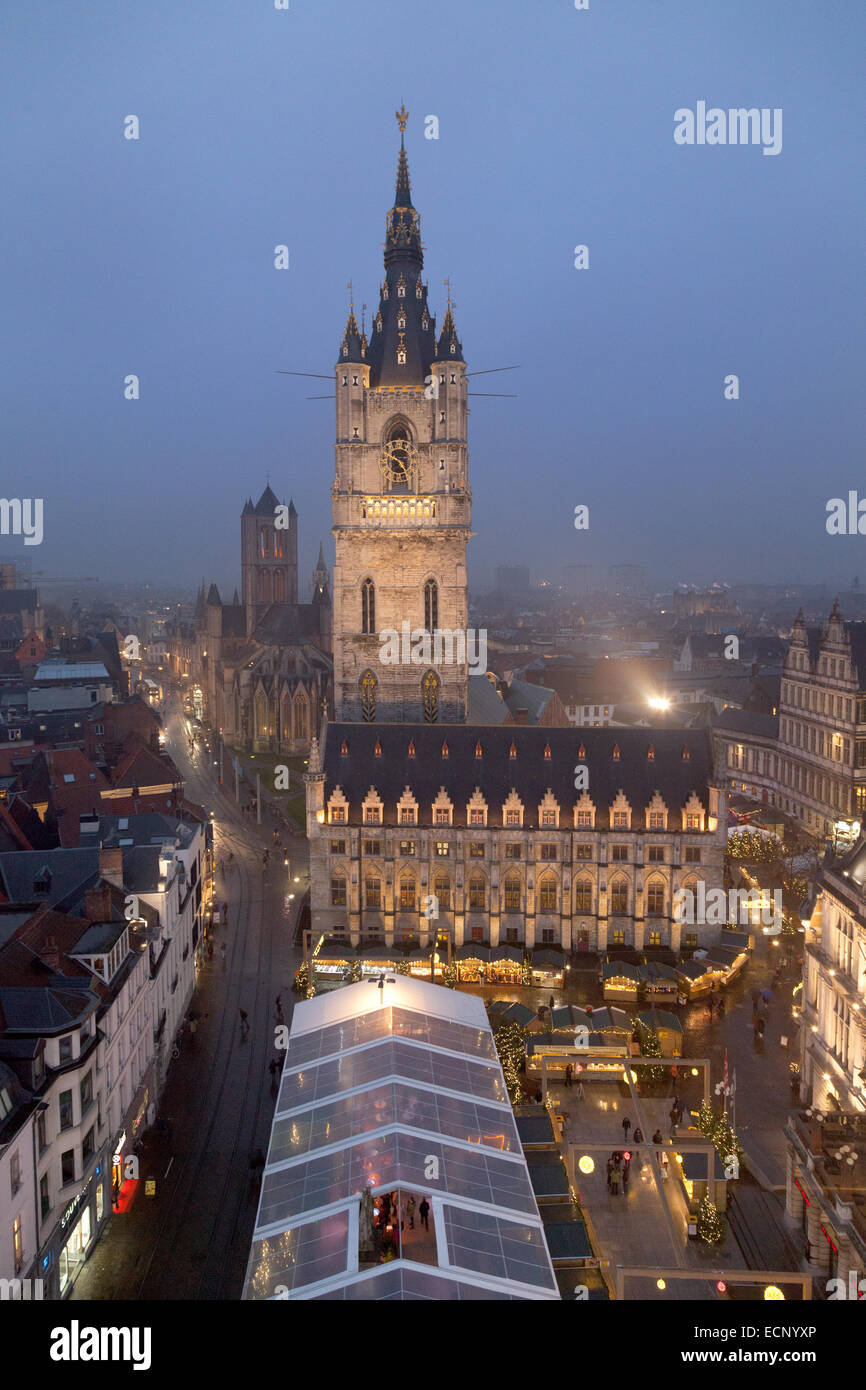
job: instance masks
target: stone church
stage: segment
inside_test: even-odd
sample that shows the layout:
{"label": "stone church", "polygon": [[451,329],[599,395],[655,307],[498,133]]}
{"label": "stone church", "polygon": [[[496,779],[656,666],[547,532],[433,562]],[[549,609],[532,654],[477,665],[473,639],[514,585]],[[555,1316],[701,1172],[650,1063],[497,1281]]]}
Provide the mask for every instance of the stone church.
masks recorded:
{"label": "stone church", "polygon": [[209,723],[221,729],[225,740],[238,748],[287,754],[308,752],[312,738],[320,732],[326,703],[331,700],[331,604],[327,570],[321,547],[313,579],[312,602],[298,602],[298,538],[296,509],[290,500],[287,513],[268,484],[257,503],[248,498],[241,515],[242,597],[235,591],[232,603],[224,603],[214,583],[206,593],[203,582],[195,611],[197,678],[204,692]]}

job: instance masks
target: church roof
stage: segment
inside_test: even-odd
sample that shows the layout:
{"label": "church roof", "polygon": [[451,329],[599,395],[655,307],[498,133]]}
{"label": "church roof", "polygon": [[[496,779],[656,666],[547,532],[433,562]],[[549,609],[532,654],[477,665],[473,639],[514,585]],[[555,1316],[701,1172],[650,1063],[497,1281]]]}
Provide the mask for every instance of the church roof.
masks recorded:
{"label": "church roof", "polygon": [[208,592],[207,599],[207,606],[222,606],[222,601],[219,592],[215,583],[212,583]]}
{"label": "church roof", "polygon": [[269,485],[267,485],[254,509],[255,514],[259,516],[267,515],[273,518],[276,508],[280,505],[278,499]]}

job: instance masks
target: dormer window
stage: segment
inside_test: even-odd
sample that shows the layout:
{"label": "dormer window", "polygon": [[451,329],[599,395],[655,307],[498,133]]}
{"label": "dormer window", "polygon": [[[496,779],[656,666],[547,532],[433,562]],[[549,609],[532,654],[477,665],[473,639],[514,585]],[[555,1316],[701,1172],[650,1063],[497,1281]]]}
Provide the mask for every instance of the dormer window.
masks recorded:
{"label": "dormer window", "polygon": [[406,282],[402,275],[401,276],[397,286],[397,294],[399,298],[405,298],[406,288]]}
{"label": "dormer window", "polygon": [[404,330],[406,326],[406,317],[405,310],[401,307],[398,313],[397,320],[398,329]]}
{"label": "dormer window", "polygon": [[422,318],[421,324],[422,330],[426,332],[429,327],[429,320],[425,312]]}
{"label": "dormer window", "polygon": [[517,755],[517,750],[515,744],[512,742],[510,746],[509,753],[509,759],[516,759]]}
{"label": "dormer window", "polygon": [[408,756],[411,758],[415,758],[416,752],[414,741],[410,741],[408,748]]}
{"label": "dormer window", "polygon": [[545,760],[551,760],[552,756],[550,745],[546,744],[544,749],[544,753],[543,755]]}
{"label": "dormer window", "polygon": [[380,742],[377,738],[374,748],[374,756],[378,758],[382,756],[382,747]]}
{"label": "dormer window", "polygon": [[407,356],[405,347],[398,347],[396,354],[396,360],[399,365],[406,365]]}
{"label": "dormer window", "polygon": [[655,761],[655,751],[653,745],[650,745],[647,752],[647,761]]}
{"label": "dormer window", "polygon": [[421,284],[420,276],[416,282],[416,289],[415,291],[417,299],[421,299],[423,296],[422,282]]}
{"label": "dormer window", "polygon": [[456,344],[452,339],[450,350],[451,355],[456,355]]}
{"label": "dormer window", "polygon": [[344,357],[348,357],[348,345],[344,343],[342,349],[342,354]]}
{"label": "dormer window", "polygon": [[616,761],[620,760],[621,756],[621,751],[618,744],[615,744],[613,748],[612,755],[612,759]]}
{"label": "dormer window", "polygon": [[382,331],[383,323],[381,315],[381,312],[378,312],[375,324],[376,328],[376,331],[380,332]]}
{"label": "dormer window", "polygon": [[581,743],[578,750],[578,757],[581,761],[586,758],[586,751],[585,746]]}
{"label": "dormer window", "polygon": [[46,894],[50,892],[52,877],[50,869],[45,865],[35,876],[33,882],[33,891],[37,894]]}
{"label": "dormer window", "polygon": [[688,746],[684,746],[682,750],[682,761],[689,761],[691,756],[690,749]]}
{"label": "dormer window", "polygon": [[442,746],[441,753],[442,758],[449,758],[449,750],[447,742],[444,742]]}
{"label": "dormer window", "polygon": [[382,288],[382,295],[383,299],[387,301],[389,297],[389,289],[387,281]]}
{"label": "dormer window", "polygon": [[345,739],[341,742],[341,756],[348,756],[348,745]]}
{"label": "dormer window", "polygon": [[475,755],[476,759],[481,759],[483,755],[482,751],[482,747],[480,741],[477,741],[475,748]]}

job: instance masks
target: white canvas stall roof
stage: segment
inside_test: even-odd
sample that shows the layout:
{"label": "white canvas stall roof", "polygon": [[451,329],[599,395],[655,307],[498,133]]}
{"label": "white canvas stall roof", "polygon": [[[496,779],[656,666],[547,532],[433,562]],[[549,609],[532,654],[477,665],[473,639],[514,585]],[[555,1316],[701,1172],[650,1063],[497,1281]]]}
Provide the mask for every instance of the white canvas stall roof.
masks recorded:
{"label": "white canvas stall roof", "polygon": [[[407,977],[389,975],[381,995],[377,983],[364,981],[302,1003],[295,1010],[274,1119],[243,1297],[247,1299],[557,1299],[559,1292],[486,1013],[480,999]],[[404,1246],[402,1257],[383,1264],[361,1265],[359,1246],[361,1195],[367,1188],[374,1196],[397,1189],[429,1200],[431,1239],[425,1264],[411,1259],[412,1246]]]}

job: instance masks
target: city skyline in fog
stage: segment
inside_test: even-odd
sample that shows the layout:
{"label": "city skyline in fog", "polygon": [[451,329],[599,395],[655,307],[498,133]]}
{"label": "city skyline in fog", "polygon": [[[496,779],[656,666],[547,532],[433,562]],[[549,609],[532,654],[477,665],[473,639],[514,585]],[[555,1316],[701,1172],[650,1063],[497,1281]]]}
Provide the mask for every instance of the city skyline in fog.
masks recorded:
{"label": "city skyline in fog", "polygon": [[[474,495],[469,581],[483,589],[500,563],[520,564],[558,584],[569,565],[642,564],[651,590],[683,582],[822,582],[845,589],[862,569],[860,536],[827,534],[827,502],[857,486],[861,434],[862,194],[851,179],[863,109],[854,54],[862,50],[863,16],[770,5],[758,15],[742,0],[718,14],[687,15],[665,2],[637,29],[633,16],[560,6],[547,13],[507,0],[491,14],[446,3],[437,23],[385,0],[374,18],[342,2],[314,11],[236,13],[228,3],[209,7],[207,25],[163,2],[117,19],[108,12],[18,16],[1,104],[8,134],[4,252],[8,272],[4,495],[44,499],[44,542],[26,550],[21,536],[0,536],[0,554],[47,573],[185,584],[216,580],[226,601],[240,578],[240,509],[269,482],[299,509],[300,583],[308,581],[321,541],[330,566],[334,417],[328,381],[278,375],[279,370],[331,374],[353,286],[356,313],[377,303],[383,219],[392,201],[399,137],[393,113],[403,100],[410,112],[406,144],[433,311],[442,324],[448,277],[469,372],[519,364],[521,370],[471,379],[472,390],[518,394],[470,399],[470,480]],[[754,145],[677,144],[674,113],[705,105],[784,111],[784,145],[769,159]],[[589,507],[589,529],[574,530],[575,506]],[[275,247],[289,247],[289,269],[275,269]],[[123,398],[128,376],[139,378],[139,400]],[[136,115],[139,139],[124,139],[125,121]],[[725,399],[729,376],[739,378],[739,399]]]}

